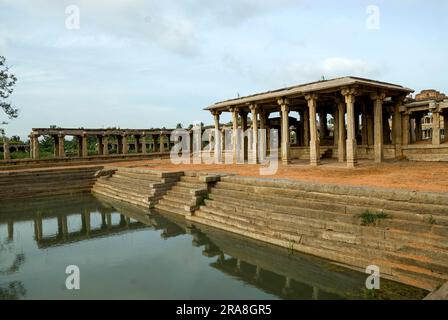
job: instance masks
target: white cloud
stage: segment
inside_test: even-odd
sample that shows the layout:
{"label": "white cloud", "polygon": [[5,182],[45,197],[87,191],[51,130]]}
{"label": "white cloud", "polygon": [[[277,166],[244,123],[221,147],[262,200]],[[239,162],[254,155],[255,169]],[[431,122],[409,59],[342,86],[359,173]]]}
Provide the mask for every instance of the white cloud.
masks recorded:
{"label": "white cloud", "polygon": [[335,57],[325,59],[320,67],[324,76],[331,77],[335,77],[349,75],[374,76],[378,74],[380,70],[378,67],[374,66],[367,62],[360,59],[351,59]]}

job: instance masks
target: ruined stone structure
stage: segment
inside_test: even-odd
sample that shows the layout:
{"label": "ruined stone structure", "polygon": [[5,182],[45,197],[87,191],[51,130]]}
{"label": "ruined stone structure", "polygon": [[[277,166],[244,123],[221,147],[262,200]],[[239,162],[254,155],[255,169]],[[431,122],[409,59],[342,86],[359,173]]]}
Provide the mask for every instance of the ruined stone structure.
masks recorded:
{"label": "ruined stone structure", "polygon": [[[131,150],[138,154],[157,153],[169,152],[170,146],[170,137],[171,129],[78,129],[56,128],[34,128],[30,134],[31,158],[36,159],[40,159],[39,150],[39,137],[45,135],[54,137],[54,156],[57,158],[66,158],[64,146],[65,136],[72,136],[76,138],[78,143],[78,157],[88,158],[88,137],[96,137],[97,141],[96,147],[98,156],[108,155],[111,150],[118,154],[128,154]],[[132,136],[134,143],[128,142]]]}
{"label": "ruined stone structure", "polygon": [[[280,137],[281,159],[285,164],[294,159],[309,159],[311,165],[319,165],[321,158],[335,158],[342,162],[346,162],[348,167],[354,167],[359,159],[369,159],[379,163],[385,159],[401,159],[408,156],[414,160],[429,160],[433,158],[419,159],[415,157],[407,146],[413,142],[410,137],[411,127],[411,114],[415,115],[421,111],[429,111],[434,115],[432,144],[439,148],[440,144],[442,116],[447,117],[448,100],[439,100],[446,99],[444,95],[434,91],[425,91],[417,96],[420,101],[411,101],[406,98],[413,90],[399,85],[352,77],[346,77],[295,86],[220,102],[205,108],[214,115],[215,129],[222,133],[224,128],[219,122],[221,112],[230,112],[232,116],[232,140],[235,141],[238,127],[244,131],[248,129],[248,115],[251,114],[253,137],[251,146],[244,146],[244,154],[251,153],[256,157],[258,129],[277,129]],[[448,160],[448,148],[432,160]],[[281,113],[279,118],[269,116],[277,112]],[[295,143],[291,144],[291,136],[294,136]],[[234,154],[237,145],[233,142]],[[224,133],[220,139],[225,140]],[[297,116],[291,114],[297,111]],[[224,153],[222,148],[218,153]]]}

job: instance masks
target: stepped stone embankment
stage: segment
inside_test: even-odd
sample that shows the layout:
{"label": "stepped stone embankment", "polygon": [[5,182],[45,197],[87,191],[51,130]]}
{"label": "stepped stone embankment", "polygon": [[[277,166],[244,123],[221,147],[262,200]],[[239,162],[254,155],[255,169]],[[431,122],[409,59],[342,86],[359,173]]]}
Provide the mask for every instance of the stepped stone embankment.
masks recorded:
{"label": "stepped stone embankment", "polygon": [[431,290],[448,280],[448,196],[444,194],[424,193],[332,185],[315,184],[306,182],[228,176],[222,178],[212,189],[204,203],[192,216],[186,216],[189,220],[211,226],[284,247],[318,256],[362,270],[371,265],[379,265],[382,275],[400,282]]}
{"label": "stepped stone embankment", "polygon": [[69,194],[91,192],[91,189],[96,180],[95,173],[103,167],[94,166],[92,167],[84,167],[38,170],[24,170],[18,171],[0,172],[0,200],[15,199]]}
{"label": "stepped stone embankment", "polygon": [[221,229],[289,249],[314,255],[363,271],[370,265],[380,266],[381,276],[428,290],[433,290],[448,281],[448,194],[370,188],[277,179],[255,178],[230,175],[183,171],[169,172],[139,168],[111,167],[92,167],[86,167],[0,172],[0,188],[1,200],[50,195],[89,192],[148,208],[154,207],[163,212],[173,213],[190,221]]}
{"label": "stepped stone embankment", "polygon": [[109,174],[104,175],[100,173],[98,175],[99,177],[92,189],[93,194],[98,194],[122,201],[137,205],[143,206],[147,208],[152,208],[180,178],[184,172],[164,172],[144,169],[130,168],[108,168]]}

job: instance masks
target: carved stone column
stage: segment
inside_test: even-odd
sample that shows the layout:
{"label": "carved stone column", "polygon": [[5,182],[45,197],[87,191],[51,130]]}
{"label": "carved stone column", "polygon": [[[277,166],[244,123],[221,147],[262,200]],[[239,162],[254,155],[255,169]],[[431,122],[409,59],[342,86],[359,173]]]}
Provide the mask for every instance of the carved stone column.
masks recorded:
{"label": "carved stone column", "polygon": [[380,163],[384,160],[384,148],[383,125],[383,110],[382,105],[385,98],[385,94],[381,92],[378,93],[371,96],[374,103],[374,154],[375,162]]}
{"label": "carved stone column", "polygon": [[314,94],[309,94],[304,97],[307,101],[309,110],[310,144],[310,164],[314,166],[319,165],[320,161],[320,146],[319,142],[316,122],[316,118],[317,100],[318,96]]}
{"label": "carved stone column", "polygon": [[289,151],[290,147],[290,143],[289,122],[289,102],[286,98],[278,99],[278,104],[280,105],[281,111],[281,154],[282,162],[285,164],[289,163],[290,159]]}
{"label": "carved stone column", "polygon": [[345,101],[347,110],[347,128],[346,151],[347,167],[354,168],[357,162],[356,146],[357,147],[355,127],[355,103],[357,92],[355,88],[351,88],[341,90],[342,95],[345,97]]}

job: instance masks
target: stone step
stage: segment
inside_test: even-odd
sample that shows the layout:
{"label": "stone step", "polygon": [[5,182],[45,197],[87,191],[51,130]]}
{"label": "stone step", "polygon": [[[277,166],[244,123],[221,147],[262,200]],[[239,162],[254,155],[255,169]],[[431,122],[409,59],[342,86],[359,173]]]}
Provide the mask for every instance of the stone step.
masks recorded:
{"label": "stone step", "polygon": [[163,199],[168,200],[171,202],[181,204],[183,206],[187,205],[188,206],[196,206],[196,200],[194,199],[190,199],[188,200],[180,198],[166,194],[166,195],[163,196]]}
{"label": "stone step", "polygon": [[222,181],[217,183],[214,190],[226,190],[254,195],[258,197],[266,197],[271,201],[280,201],[284,199],[291,199],[312,200],[348,206],[347,203],[354,208],[358,207],[373,208],[382,208],[385,210],[395,211],[395,213],[401,212],[402,215],[415,216],[415,214],[420,214],[428,216],[430,214],[437,216],[448,216],[448,209],[446,206],[434,205],[428,205],[422,206],[421,204],[409,203],[402,201],[392,201],[373,197],[373,195],[368,197],[364,196],[334,194],[330,193],[309,191],[305,190],[285,189],[278,187],[265,187]]}
{"label": "stone step", "polygon": [[114,193],[109,192],[111,191],[106,191],[102,189],[98,188],[94,188],[91,193],[103,195],[108,198],[110,198],[124,202],[130,203],[135,205],[142,206],[148,208],[151,206],[149,201],[140,200],[136,200],[132,198],[127,197],[123,197]]}
{"label": "stone step", "polygon": [[121,188],[125,190],[129,190],[140,193],[145,193],[150,194],[155,190],[148,185],[146,186],[143,185],[125,182],[119,180],[114,177],[109,178],[105,177],[106,178],[101,178],[97,180],[101,182],[117,188]]}
{"label": "stone step", "polygon": [[156,203],[155,207],[159,212],[171,214],[173,213],[184,216],[191,214],[187,211],[186,210],[171,206],[168,204],[160,202],[162,201],[162,200],[157,204]]}
{"label": "stone step", "polygon": [[[280,201],[289,205],[273,205],[269,202],[278,202],[278,199],[265,202],[263,197],[245,195],[241,192],[228,190],[224,191],[220,190],[212,190],[208,198],[218,200],[223,205],[230,205],[234,207],[257,208],[264,211],[268,214],[273,211],[283,212],[293,214],[296,212],[300,215],[303,212],[303,208],[326,211],[327,215],[331,213],[339,214],[341,218],[355,224],[360,224],[361,220],[358,215],[366,209],[358,210],[354,215],[352,212],[344,214],[349,218],[343,217],[341,212],[331,212],[331,204],[324,204],[317,202],[309,201],[305,203],[295,200],[286,199]],[[378,220],[376,224],[386,229],[388,227],[406,231],[419,232],[431,232],[440,236],[448,236],[448,229],[443,226],[431,224],[426,221],[422,222],[396,219],[390,212],[385,212],[390,216],[385,219]],[[246,200],[241,199],[244,195]],[[291,204],[300,204],[301,205],[293,205]]]}
{"label": "stone step", "polygon": [[207,189],[207,185],[206,183],[196,182],[197,183],[189,182],[180,181],[176,183],[176,186],[193,189]]}
{"label": "stone step", "polygon": [[126,190],[120,187],[116,187],[112,185],[99,181],[94,185],[93,189],[99,189],[99,188],[105,191],[110,191],[111,193],[118,194],[122,194],[124,198],[124,196],[129,197],[145,199],[148,202],[151,197],[151,196],[145,193],[140,193],[137,191],[132,191]]}
{"label": "stone step", "polygon": [[[355,263],[359,263],[360,257],[366,256],[366,260],[381,259],[384,254],[383,252],[374,248],[370,248],[361,247],[356,244],[341,242],[336,242],[333,240],[316,238],[315,235],[292,235],[280,230],[280,232],[253,226],[253,224],[240,222],[242,220],[234,220],[233,217],[221,218],[207,213],[202,210],[198,210],[192,218],[193,222],[196,217],[205,219],[209,225],[211,220],[223,226],[227,226],[226,230],[239,228],[243,230],[243,232],[239,232],[247,236],[247,233],[255,233],[258,238],[260,234],[267,237],[272,241],[272,237],[280,239],[278,240],[289,242],[289,245],[294,247],[298,244],[303,245],[303,244],[320,250],[325,249],[340,255],[349,255],[356,258]],[[437,282],[443,275],[431,272],[432,281]],[[347,261],[335,260],[341,262],[346,263]],[[393,254],[389,251],[389,255]],[[348,264],[354,265],[352,262]]]}
{"label": "stone step", "polygon": [[[347,242],[352,242],[359,245],[376,247],[381,246],[382,249],[395,251],[400,250],[407,244],[407,241],[394,240],[393,242],[385,238],[385,231],[379,228],[359,226],[348,223],[336,222],[330,222],[325,220],[304,218],[299,219],[293,218],[287,214],[279,214],[275,213],[265,214],[264,212],[239,208],[226,208],[220,204],[213,206],[214,201],[206,200],[206,205],[200,208],[204,212],[238,220],[244,223],[250,223],[259,225],[261,227],[267,226],[274,228],[279,225],[287,224],[288,228],[276,229],[280,232],[290,232],[289,227],[293,227],[293,233],[299,231],[304,234],[318,238],[325,234],[325,236],[340,236],[340,240]],[[428,255],[428,250],[437,250],[427,245],[425,249],[419,249],[415,248],[414,251]],[[448,250],[440,249],[439,252],[438,260],[442,259],[442,256],[448,256]],[[264,222],[256,224],[256,220]],[[439,243],[446,240],[440,238]],[[448,259],[445,259],[446,263],[448,264]]]}
{"label": "stone step", "polygon": [[438,208],[447,210],[446,205],[448,202],[448,195],[444,193],[435,193],[415,192],[403,190],[393,190],[365,187],[358,187],[343,185],[315,183],[308,181],[291,180],[281,179],[269,179],[255,178],[236,176],[226,176],[221,178],[221,181],[237,185],[249,186],[260,188],[264,187],[287,192],[295,192],[300,191],[312,194],[329,195],[338,195],[358,197],[366,199],[393,201],[401,205],[410,204],[416,204],[420,206],[423,204],[430,205],[438,205]]}

